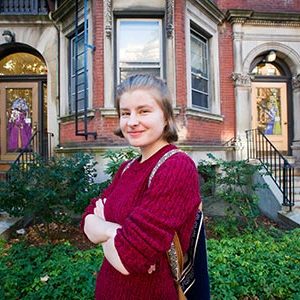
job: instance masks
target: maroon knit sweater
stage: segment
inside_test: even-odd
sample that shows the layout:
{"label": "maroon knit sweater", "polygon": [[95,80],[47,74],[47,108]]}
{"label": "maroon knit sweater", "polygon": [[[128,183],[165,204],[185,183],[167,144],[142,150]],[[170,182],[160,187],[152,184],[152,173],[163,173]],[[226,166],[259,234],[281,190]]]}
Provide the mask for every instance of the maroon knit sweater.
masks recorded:
{"label": "maroon knit sweater", "polygon": [[[194,162],[185,154],[181,152],[172,156],[161,165],[152,180],[150,187],[147,186],[149,175],[159,159],[169,150],[177,148],[173,145],[167,145],[141,164],[137,160],[122,174],[126,162],[121,166],[112,183],[101,196],[107,198],[104,212],[106,220],[120,224],[122,228],[118,230],[115,239],[115,246],[122,262],[130,275],[123,275],[111,266],[105,258],[97,278],[95,296],[97,300],[173,300],[178,299],[176,290],[167,258],[166,252],[170,247],[175,231],[178,233],[184,253],[187,249],[197,209],[200,202],[198,175]],[[83,215],[81,227],[83,227],[86,215],[92,213],[97,199],[93,199]],[[147,271],[154,263],[157,269],[149,275]]]}

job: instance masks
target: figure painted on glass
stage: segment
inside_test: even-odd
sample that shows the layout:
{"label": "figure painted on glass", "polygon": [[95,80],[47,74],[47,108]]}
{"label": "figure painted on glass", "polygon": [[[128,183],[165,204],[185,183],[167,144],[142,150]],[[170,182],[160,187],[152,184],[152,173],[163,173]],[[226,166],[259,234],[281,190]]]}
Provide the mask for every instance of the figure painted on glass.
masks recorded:
{"label": "figure painted on glass", "polygon": [[267,134],[272,135],[277,135],[281,134],[281,128],[280,113],[277,100],[276,93],[273,93],[270,97],[268,102],[267,105],[267,110],[266,112],[268,116],[268,121],[266,125],[265,132],[263,133]]}
{"label": "figure painted on glass", "polygon": [[29,110],[28,104],[27,104],[25,99],[21,98],[17,98],[17,99],[13,101],[7,127],[8,135],[8,151],[19,151],[25,148],[29,141],[32,135],[31,120],[32,119],[28,118]]}

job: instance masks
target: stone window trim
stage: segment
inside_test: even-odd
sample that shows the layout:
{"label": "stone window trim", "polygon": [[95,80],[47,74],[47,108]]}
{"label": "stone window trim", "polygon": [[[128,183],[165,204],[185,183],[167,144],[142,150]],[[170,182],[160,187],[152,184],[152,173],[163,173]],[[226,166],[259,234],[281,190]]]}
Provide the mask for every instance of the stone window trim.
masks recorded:
{"label": "stone window trim", "polygon": [[144,9],[141,14],[131,10],[128,8],[124,8],[124,10],[112,11],[111,10],[108,24],[111,24],[112,28],[108,30],[108,34],[104,34],[104,71],[105,75],[104,80],[104,100],[103,111],[106,116],[114,116],[115,100],[115,84],[117,77],[117,57],[116,52],[117,32],[116,28],[118,18],[119,19],[129,18],[142,20],[145,19],[155,19],[160,20],[161,24],[160,32],[161,46],[161,61],[160,65],[161,69],[161,77],[165,79],[173,97],[173,107],[176,108],[176,70],[174,41],[173,30],[173,21],[171,13],[174,3],[168,0],[167,12],[161,9],[149,11]]}
{"label": "stone window trim", "polygon": [[[187,113],[194,116],[201,118],[209,119],[219,121],[223,121],[224,118],[221,113],[220,86],[220,82],[219,78],[220,74],[219,59],[218,25],[215,20],[208,17],[198,8],[189,3],[187,4],[186,25],[186,58],[187,80]],[[190,38],[191,30],[195,31],[199,31],[199,34],[206,37],[208,41],[209,55],[209,89],[209,103],[208,108],[204,108],[192,105],[191,71],[191,61],[190,53],[191,49]]]}

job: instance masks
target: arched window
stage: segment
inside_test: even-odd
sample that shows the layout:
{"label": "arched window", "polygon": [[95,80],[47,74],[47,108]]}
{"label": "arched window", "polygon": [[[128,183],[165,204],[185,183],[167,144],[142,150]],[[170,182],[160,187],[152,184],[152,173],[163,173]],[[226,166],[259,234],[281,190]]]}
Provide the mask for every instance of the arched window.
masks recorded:
{"label": "arched window", "polygon": [[251,74],[255,75],[266,76],[279,76],[283,75],[280,69],[273,64],[269,63],[261,63],[257,65],[256,65],[252,71]]}
{"label": "arched window", "polygon": [[45,63],[38,57],[32,54],[24,52],[20,52],[16,53],[10,54],[0,60],[0,76],[13,75],[43,75],[47,74],[47,68]]}

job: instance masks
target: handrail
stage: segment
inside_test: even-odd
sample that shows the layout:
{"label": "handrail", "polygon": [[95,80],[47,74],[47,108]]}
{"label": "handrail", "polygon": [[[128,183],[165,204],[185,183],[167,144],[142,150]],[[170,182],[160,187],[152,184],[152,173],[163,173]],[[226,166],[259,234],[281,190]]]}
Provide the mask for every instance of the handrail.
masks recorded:
{"label": "handrail", "polygon": [[222,146],[234,146],[236,142],[236,138],[234,137],[231,138],[222,144]]}
{"label": "handrail", "polygon": [[12,163],[11,167],[6,174],[6,179],[9,180],[10,176],[10,171],[14,166],[18,165],[22,167],[22,169],[26,169],[26,166],[31,163],[35,163],[37,160],[37,155],[47,162],[51,158],[52,154],[52,146],[51,139],[54,135],[53,133],[37,131],[35,131],[28,142],[18,155],[14,162]]}
{"label": "handrail", "polygon": [[294,168],[280,152],[276,148],[266,136],[265,134],[258,129],[252,129],[246,131],[247,143],[247,154],[248,160],[252,159],[256,159],[260,161],[263,165],[271,177],[282,193],[283,197],[282,205],[288,206],[291,211],[295,203],[294,198]]}

